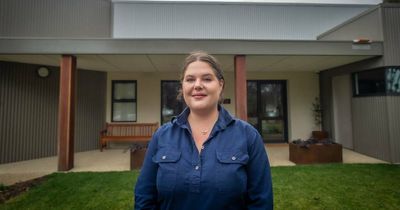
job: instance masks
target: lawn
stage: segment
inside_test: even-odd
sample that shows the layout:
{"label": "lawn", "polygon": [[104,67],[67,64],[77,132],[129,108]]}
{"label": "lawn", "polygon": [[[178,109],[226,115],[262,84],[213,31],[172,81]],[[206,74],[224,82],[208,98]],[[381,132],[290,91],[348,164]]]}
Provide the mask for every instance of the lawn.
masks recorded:
{"label": "lawn", "polygon": [[[376,164],[327,164],[323,165],[284,167],[273,167],[272,171],[274,194],[275,209],[398,209],[400,205],[400,165]],[[50,175],[47,181],[25,193],[10,200],[5,204],[0,204],[0,209],[132,209],[133,203],[133,187],[139,171],[131,172],[103,172],[93,173],[89,172],[71,173],[57,173]]]}

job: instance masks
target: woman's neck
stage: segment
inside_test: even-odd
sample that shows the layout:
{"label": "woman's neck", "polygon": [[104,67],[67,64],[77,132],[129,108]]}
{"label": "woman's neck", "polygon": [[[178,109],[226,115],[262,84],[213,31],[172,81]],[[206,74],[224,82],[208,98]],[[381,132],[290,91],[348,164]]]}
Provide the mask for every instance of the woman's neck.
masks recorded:
{"label": "woman's neck", "polygon": [[200,111],[190,110],[190,113],[188,117],[188,120],[191,125],[193,123],[198,124],[207,124],[211,123],[213,124],[217,121],[219,112],[217,106],[216,108],[211,110],[205,111]]}
{"label": "woman's neck", "polygon": [[219,113],[217,108],[214,109],[206,112],[196,112],[195,110],[191,110],[191,111],[188,117],[188,121],[190,125],[191,130],[193,139],[197,148],[199,153],[201,153],[202,146],[204,143],[208,138],[211,133],[215,123],[217,122]]}

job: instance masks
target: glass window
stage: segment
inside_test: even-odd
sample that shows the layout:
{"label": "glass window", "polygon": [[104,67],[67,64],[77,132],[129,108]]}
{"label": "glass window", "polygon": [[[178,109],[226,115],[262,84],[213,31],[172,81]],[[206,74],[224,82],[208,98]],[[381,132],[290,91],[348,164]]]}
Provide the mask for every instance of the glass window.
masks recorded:
{"label": "glass window", "polygon": [[400,67],[391,67],[387,69],[387,90],[389,94],[400,94]]}
{"label": "glass window", "polygon": [[259,131],[265,142],[287,142],[287,121],[286,90],[286,80],[251,80],[247,82],[247,100],[248,122],[254,126]]}
{"label": "glass window", "polygon": [[112,82],[112,122],[136,122],[137,118],[137,103],[136,99],[137,87],[136,81],[126,80],[116,80]]}
{"label": "glass window", "polygon": [[183,102],[183,98],[182,100],[178,100],[177,97],[179,93],[180,86],[180,82],[175,80],[173,81],[161,81],[161,123],[163,124],[168,122],[175,116],[179,115],[183,110],[186,106],[187,105]]}
{"label": "glass window", "polygon": [[354,73],[353,75],[354,83],[353,81],[354,91],[354,95],[357,96],[373,96],[386,95],[385,69],[381,67],[381,69],[370,70],[361,72]]}
{"label": "glass window", "polygon": [[354,73],[353,76],[353,88],[354,96],[375,96],[396,95],[400,95],[400,67],[385,67],[387,68],[382,68]]}

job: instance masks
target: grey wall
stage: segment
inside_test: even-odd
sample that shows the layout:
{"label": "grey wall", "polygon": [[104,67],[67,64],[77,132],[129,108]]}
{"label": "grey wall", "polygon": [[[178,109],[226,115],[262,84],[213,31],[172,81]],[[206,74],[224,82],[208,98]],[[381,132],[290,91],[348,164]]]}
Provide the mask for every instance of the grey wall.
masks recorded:
{"label": "grey wall", "polygon": [[384,29],[384,41],[385,39],[384,46],[384,61],[386,66],[393,66],[391,65],[400,66],[400,35],[399,37],[400,31],[400,4],[387,4],[382,7],[383,12],[382,17]]}
{"label": "grey wall", "polygon": [[321,107],[323,110],[323,128],[330,133],[334,133],[334,127],[333,104],[333,98],[332,81],[332,77],[340,75],[344,75],[349,74],[353,72],[360,71],[373,68],[383,66],[383,60],[381,56],[373,58],[358,62],[331,69],[320,72],[320,89]]}
{"label": "grey wall", "polygon": [[352,108],[351,104],[352,94],[351,79],[351,75],[348,74],[344,75],[336,76],[332,78],[333,98],[333,102],[332,107],[333,105],[334,125],[334,132],[331,133],[331,135],[335,140],[336,142],[341,143],[343,147],[353,149],[353,142],[352,113],[351,108]]}
{"label": "grey wall", "polygon": [[79,70],[77,78],[77,105],[76,109],[75,140],[75,152],[91,150],[99,148],[99,131],[104,128],[106,119],[106,91],[107,73],[103,72],[83,70]]}
{"label": "grey wall", "polygon": [[381,96],[379,97],[362,97],[352,98],[352,112],[353,124],[354,146],[354,150],[361,153],[387,161],[391,162],[390,146],[390,136],[388,118],[388,109],[385,96]]}
{"label": "grey wall", "polygon": [[110,37],[111,25],[111,4],[110,0],[0,0],[0,37],[60,37],[67,38],[71,37],[75,38],[92,37]]}
{"label": "grey wall", "polygon": [[[6,62],[0,62],[0,163],[5,163],[37,158],[43,157],[52,156],[57,154],[57,131],[59,76],[59,71],[57,67],[50,67],[51,73],[48,78],[39,78],[36,74],[36,69],[40,66],[36,65]],[[78,72],[76,120],[75,137],[75,151],[84,151],[98,148],[98,135],[105,122],[105,109],[106,73],[93,71],[79,70]]]}
{"label": "grey wall", "polygon": [[[378,158],[391,162],[400,163],[400,96],[382,96],[380,97],[359,97],[351,99],[353,136],[354,150]],[[400,66],[400,40],[399,36],[400,32],[400,4],[383,4],[381,7],[381,17],[384,42],[384,55],[382,56],[320,72],[320,90],[322,102],[323,114],[323,127],[330,132],[335,130],[333,110],[332,78],[339,75],[349,75],[354,72],[366,70],[379,67],[392,66]]]}
{"label": "grey wall", "polygon": [[172,38],[195,39],[264,39],[315,40],[316,36],[324,32],[371,7],[363,5],[342,6],[300,5],[248,4],[198,3],[147,3],[113,2],[113,38]]}
{"label": "grey wall", "polygon": [[360,15],[345,22],[337,26],[325,33],[319,36],[318,39],[323,40],[352,40],[360,38],[367,38],[373,41],[383,41],[382,22],[381,17],[382,19],[381,8],[379,7],[375,7],[365,12]]}
{"label": "grey wall", "polygon": [[[353,147],[355,151],[390,162],[399,163],[400,161],[400,96],[382,96],[378,97],[351,97],[351,115],[353,138]],[[336,129],[341,129],[335,127],[334,105],[335,103],[333,94],[337,90],[333,90],[333,78],[339,75],[350,75],[354,72],[361,71],[383,66],[383,59],[378,57],[364,61],[321,72],[320,75],[320,92],[322,100],[323,118],[323,128],[331,133],[335,132]]]}
{"label": "grey wall", "polygon": [[387,102],[388,116],[388,124],[390,147],[390,151],[392,162],[399,163],[400,163],[400,96],[390,96],[386,98]]}

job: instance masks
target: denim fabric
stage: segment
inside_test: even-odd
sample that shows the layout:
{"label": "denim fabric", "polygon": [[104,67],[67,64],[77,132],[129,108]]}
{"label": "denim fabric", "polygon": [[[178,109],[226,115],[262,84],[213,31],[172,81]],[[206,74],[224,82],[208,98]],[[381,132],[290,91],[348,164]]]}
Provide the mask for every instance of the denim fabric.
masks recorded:
{"label": "denim fabric", "polygon": [[219,106],[219,118],[200,153],[196,148],[187,119],[190,110],[186,109],[176,118],[169,123],[160,127],[154,135],[149,145],[141,172],[135,187],[135,209],[190,210],[221,210],[258,209],[262,210],[273,209],[273,197],[269,163],[262,139],[257,130],[244,121],[232,118],[223,107]]}

